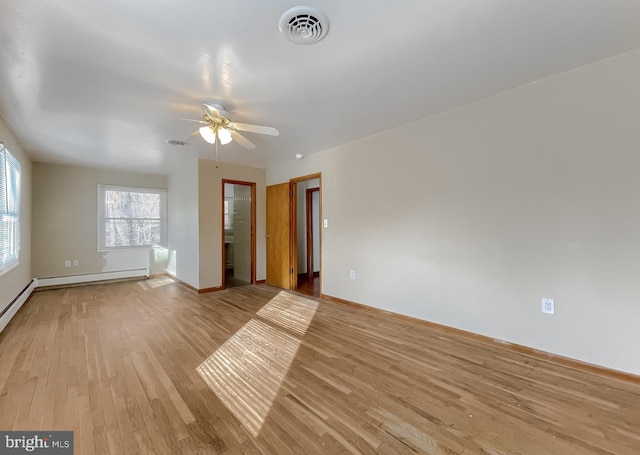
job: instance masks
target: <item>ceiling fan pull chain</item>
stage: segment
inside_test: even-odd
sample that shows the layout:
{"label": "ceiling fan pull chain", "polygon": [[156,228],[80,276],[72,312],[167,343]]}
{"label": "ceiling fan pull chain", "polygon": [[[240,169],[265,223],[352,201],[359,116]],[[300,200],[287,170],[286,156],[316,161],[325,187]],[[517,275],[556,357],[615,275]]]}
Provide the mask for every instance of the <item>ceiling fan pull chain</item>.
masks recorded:
{"label": "ceiling fan pull chain", "polygon": [[[215,142],[215,154],[216,168],[218,168],[219,167],[218,162],[218,148],[219,138],[217,138],[217,139]],[[217,130],[215,134],[217,137]]]}

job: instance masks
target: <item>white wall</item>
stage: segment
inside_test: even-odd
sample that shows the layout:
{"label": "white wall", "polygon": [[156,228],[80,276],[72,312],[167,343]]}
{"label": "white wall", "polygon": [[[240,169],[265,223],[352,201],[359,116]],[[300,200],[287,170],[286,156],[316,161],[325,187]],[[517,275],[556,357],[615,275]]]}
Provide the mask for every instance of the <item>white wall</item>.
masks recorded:
{"label": "white wall", "polygon": [[31,273],[31,212],[32,198],[31,194],[32,174],[32,164],[14,135],[2,118],[0,116],[0,140],[15,158],[19,161],[21,168],[20,222],[20,239],[19,262],[17,266],[0,275],[0,312],[10,304],[30,282],[33,277]]}
{"label": "white wall", "polygon": [[[639,375],[640,265],[640,127],[640,51],[634,51],[349,144],[268,170],[267,184],[274,184],[314,172],[323,172],[323,217],[329,219],[329,227],[323,230],[323,293]],[[541,297],[556,299],[556,315],[541,314]],[[348,269],[356,269],[358,280],[349,280]]]}
{"label": "white wall", "polygon": [[199,280],[199,254],[198,197],[198,163],[197,158],[189,161],[184,162],[182,166],[169,175],[168,182],[168,215],[169,219],[168,234],[168,259],[167,272],[173,275],[180,280],[198,289],[200,285]]}

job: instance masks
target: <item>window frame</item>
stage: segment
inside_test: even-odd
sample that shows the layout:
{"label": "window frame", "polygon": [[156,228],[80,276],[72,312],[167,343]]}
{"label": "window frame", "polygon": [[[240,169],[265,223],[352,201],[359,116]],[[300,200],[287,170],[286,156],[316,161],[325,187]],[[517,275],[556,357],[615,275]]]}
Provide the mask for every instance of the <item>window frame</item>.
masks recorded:
{"label": "window frame", "polygon": [[[6,259],[0,258],[0,276],[19,265],[21,244],[20,234],[21,226],[20,212],[21,200],[21,164],[17,158],[0,142],[0,187],[0,223],[4,223],[5,218],[14,218],[14,235],[10,238],[0,237],[0,253],[6,246],[6,250],[12,252]],[[15,179],[15,192],[10,191],[10,183],[12,174]],[[5,245],[5,240],[13,240]],[[15,193],[10,201],[11,193]]]}
{"label": "window frame", "polygon": [[[167,189],[135,187],[107,184],[98,184],[98,202],[97,207],[98,211],[97,222],[97,248],[98,252],[147,249],[166,248],[167,244]],[[160,224],[160,243],[151,245],[106,246],[106,220],[110,218],[106,216],[106,192],[110,190],[134,193],[156,194],[160,196],[160,215],[158,219]],[[135,218],[138,219],[147,219],[156,220],[156,218]]]}

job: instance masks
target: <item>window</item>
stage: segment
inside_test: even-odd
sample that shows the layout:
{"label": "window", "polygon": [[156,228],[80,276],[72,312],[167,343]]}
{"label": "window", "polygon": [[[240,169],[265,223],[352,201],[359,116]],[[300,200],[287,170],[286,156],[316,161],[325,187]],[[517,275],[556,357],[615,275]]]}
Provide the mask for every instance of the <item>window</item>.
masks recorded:
{"label": "window", "polygon": [[106,250],[162,246],[166,246],[166,190],[122,187],[103,185],[98,185],[99,196],[98,205],[98,250]]}
{"label": "window", "polygon": [[0,273],[4,272],[18,264],[20,241],[19,211],[20,207],[20,176],[21,170],[20,165],[16,158],[0,143]]}

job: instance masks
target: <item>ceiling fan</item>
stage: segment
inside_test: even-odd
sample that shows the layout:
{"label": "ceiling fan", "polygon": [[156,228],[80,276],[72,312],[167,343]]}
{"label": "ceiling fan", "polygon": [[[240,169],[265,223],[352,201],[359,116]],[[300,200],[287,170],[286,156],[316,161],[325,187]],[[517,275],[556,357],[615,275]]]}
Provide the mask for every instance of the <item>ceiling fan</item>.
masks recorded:
{"label": "ceiling fan", "polygon": [[224,105],[218,102],[213,101],[202,103],[203,109],[203,120],[185,119],[179,119],[199,123],[203,125],[198,131],[201,137],[207,142],[211,144],[215,144],[219,143],[224,145],[234,140],[242,146],[248,149],[254,149],[256,145],[239,133],[240,131],[263,134],[274,136],[279,136],[279,131],[272,127],[263,126],[234,122],[230,120],[229,115]]}

